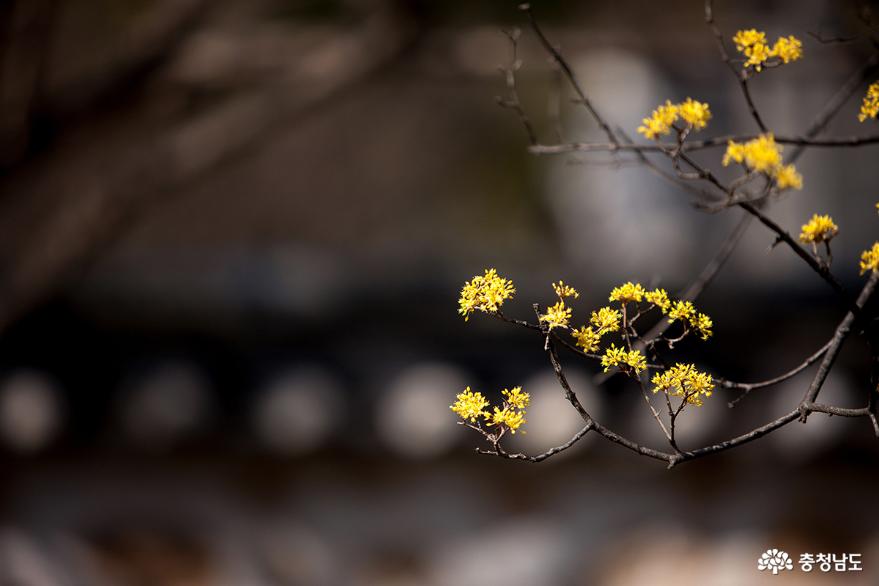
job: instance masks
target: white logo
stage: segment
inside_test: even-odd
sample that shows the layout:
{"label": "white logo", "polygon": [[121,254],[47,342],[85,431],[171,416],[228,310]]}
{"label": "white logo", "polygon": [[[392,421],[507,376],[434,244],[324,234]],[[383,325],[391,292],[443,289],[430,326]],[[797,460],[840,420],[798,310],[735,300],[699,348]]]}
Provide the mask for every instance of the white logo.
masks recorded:
{"label": "white logo", "polygon": [[777,575],[780,571],[793,569],[793,564],[789,556],[786,552],[773,548],[763,553],[759,559],[757,564],[758,570],[762,571],[770,569],[773,575]]}

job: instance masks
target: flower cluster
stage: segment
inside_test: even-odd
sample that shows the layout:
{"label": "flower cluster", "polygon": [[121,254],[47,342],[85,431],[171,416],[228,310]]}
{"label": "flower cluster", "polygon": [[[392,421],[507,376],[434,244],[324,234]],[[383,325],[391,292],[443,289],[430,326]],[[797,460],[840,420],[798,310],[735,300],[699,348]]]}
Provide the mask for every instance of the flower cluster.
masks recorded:
{"label": "flower cluster", "polygon": [[794,36],[779,37],[771,48],[768,44],[765,33],[754,29],[739,30],[732,38],[738,51],[746,56],[745,67],[753,67],[755,71],[760,72],[764,66],[771,66],[790,63],[802,58],[802,42]]}
{"label": "flower cluster", "polygon": [[576,342],[576,345],[582,348],[584,352],[594,352],[598,350],[601,338],[606,334],[618,331],[620,328],[620,322],[622,315],[620,311],[606,306],[592,312],[590,319],[590,326],[584,326],[572,332]]}
{"label": "flower cluster", "polygon": [[670,324],[679,320],[687,326],[698,332],[702,340],[706,340],[713,335],[713,322],[707,314],[699,312],[691,301],[687,301],[677,300],[670,304],[668,309],[662,313],[667,313]]}
{"label": "flower cluster", "polygon": [[474,276],[470,281],[465,283],[460,295],[458,313],[464,317],[465,321],[469,320],[469,315],[476,310],[489,313],[496,313],[505,300],[513,297],[516,291],[511,281],[498,275],[494,268],[485,269],[484,275]]}
{"label": "flower cluster", "polygon": [[722,160],[722,165],[727,166],[732,162],[742,164],[749,170],[761,173],[774,180],[779,189],[786,189],[791,188],[802,189],[802,178],[793,164],[784,165],[781,157],[782,147],[775,142],[774,136],[770,133],[762,135],[744,143],[740,143],[730,140]]}
{"label": "flower cluster", "polygon": [[480,393],[471,391],[469,385],[463,392],[458,394],[456,398],[456,402],[450,406],[451,410],[464,420],[468,420],[472,423],[475,423],[479,417],[487,417],[488,413],[485,409],[489,404],[488,400]]}
{"label": "flower cluster", "polygon": [[562,281],[552,284],[554,290],[559,299],[557,303],[547,308],[547,312],[539,316],[539,321],[546,324],[549,330],[558,327],[567,329],[572,315],[572,309],[565,304],[565,297],[579,298],[579,293],[572,287],[567,285]]}
{"label": "flower cluster", "polygon": [[491,413],[487,409],[489,402],[481,393],[471,391],[468,386],[463,392],[457,395],[455,403],[449,407],[465,422],[477,423],[480,418],[484,418],[489,426],[498,425],[500,432],[508,430],[513,433],[517,432],[522,425],[526,423],[525,412],[530,403],[530,395],[518,387],[509,390],[505,389],[501,392],[505,399],[500,407],[494,406]]}
{"label": "flower cluster", "polygon": [[711,375],[697,370],[694,365],[678,363],[660,373],[655,374],[651,380],[654,386],[653,393],[664,392],[669,396],[680,397],[686,402],[698,406],[703,406],[703,398],[710,397],[715,386]]}
{"label": "flower cluster", "polygon": [[708,104],[700,102],[688,97],[684,102],[673,104],[668,99],[664,104],[659,106],[652,112],[651,116],[643,119],[642,124],[637,130],[647,138],[653,141],[657,136],[668,134],[676,121],[680,118],[693,130],[700,130],[706,127],[712,115]]}
{"label": "flower cluster", "polygon": [[823,215],[813,214],[812,218],[805,224],[801,228],[800,241],[807,244],[814,243],[829,242],[838,232],[838,227],[829,215]]}
{"label": "flower cluster", "polygon": [[664,289],[658,288],[651,291],[645,292],[644,297],[646,301],[656,306],[664,313],[668,312],[671,306],[671,302],[667,293]]}
{"label": "flower cluster", "polygon": [[597,333],[601,335],[619,330],[620,322],[622,315],[620,311],[607,306],[592,312],[590,319],[590,323],[597,328]]}
{"label": "flower cluster", "polygon": [[604,372],[608,372],[611,367],[618,367],[627,373],[636,375],[647,368],[646,358],[638,349],[628,350],[624,348],[618,348],[613,344],[606,349],[604,356],[602,356],[601,363],[604,368]]}
{"label": "flower cluster", "polygon": [[631,302],[641,302],[646,292],[642,285],[636,283],[628,282],[613,289],[609,297],[609,301],[617,301],[622,303]]}
{"label": "flower cluster", "polygon": [[879,272],[879,242],[874,242],[871,248],[862,252],[860,260],[860,274],[863,274],[868,271]]}
{"label": "flower cluster", "polygon": [[866,94],[863,100],[858,118],[860,122],[863,122],[869,118],[875,119],[879,114],[879,81],[875,81],[869,86]]}

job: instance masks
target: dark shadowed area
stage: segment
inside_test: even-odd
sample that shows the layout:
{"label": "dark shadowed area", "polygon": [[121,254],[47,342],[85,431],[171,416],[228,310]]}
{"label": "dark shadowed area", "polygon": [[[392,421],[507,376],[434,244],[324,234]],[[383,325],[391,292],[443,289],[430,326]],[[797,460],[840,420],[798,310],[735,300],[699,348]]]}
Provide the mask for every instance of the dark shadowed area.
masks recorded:
{"label": "dark shadowed area", "polygon": [[[456,312],[460,285],[489,266],[515,281],[518,295],[503,306],[509,316],[534,321],[531,303],[553,304],[551,282],[562,279],[582,292],[573,305],[577,324],[605,302],[612,286],[631,280],[681,293],[702,272],[743,216],[738,208],[709,213],[693,208],[693,195],[629,157],[605,152],[534,155],[516,112],[497,103],[509,94],[501,68],[511,64],[509,29],[520,27],[518,94],[542,144],[605,140],[513,2],[446,2],[422,0],[15,0],[0,4],[0,462],[0,583],[24,586],[624,585],[879,584],[879,515],[875,507],[879,442],[868,419],[816,414],[733,450],[668,468],[591,434],[565,453],[537,465],[474,454],[486,442],[457,422],[449,406],[467,385],[489,395],[519,384],[532,395],[527,426],[505,446],[534,455],[566,441],[583,425],[553,376],[541,335],[477,313],[466,323]],[[636,129],[657,104],[691,97],[710,103],[714,119],[693,139],[759,132],[734,77],[721,61],[700,1],[552,2],[534,2],[533,11],[605,119],[640,143]],[[846,310],[828,285],[756,220],[697,304],[715,320],[712,341],[682,345],[680,354],[720,378],[755,382],[787,372],[827,342]],[[717,0],[713,15],[728,40],[740,28],[802,38],[804,59],[754,76],[749,88],[764,120],[777,135],[802,136],[817,113],[876,53],[876,2]],[[850,148],[809,148],[797,162],[805,187],[773,197],[761,210],[794,236],[814,212],[831,214],[841,230],[833,242],[833,274],[852,296],[864,286],[857,259],[878,237],[877,143]],[[681,417],[679,442],[685,451],[743,433],[796,408],[814,374],[814,366],[779,385],[755,390],[730,409],[739,392],[723,389]],[[662,448],[664,440],[634,383],[562,349],[560,359],[579,398],[602,423],[638,441]],[[860,408],[870,391],[870,350],[855,327],[820,394],[823,402]],[[861,554],[862,572],[758,572],[756,559],[770,547],[801,553]],[[879,71],[871,69],[820,136],[876,136],[879,122],[856,120],[862,96]],[[693,153],[727,181],[720,148]]]}

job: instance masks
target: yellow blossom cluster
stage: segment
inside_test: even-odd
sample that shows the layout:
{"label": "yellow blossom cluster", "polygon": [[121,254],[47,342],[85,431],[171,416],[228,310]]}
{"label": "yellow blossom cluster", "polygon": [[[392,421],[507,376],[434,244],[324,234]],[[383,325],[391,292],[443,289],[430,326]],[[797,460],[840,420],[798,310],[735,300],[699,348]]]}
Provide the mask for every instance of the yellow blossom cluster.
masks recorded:
{"label": "yellow blossom cluster", "polygon": [[670,396],[681,397],[688,403],[698,406],[703,406],[703,398],[710,397],[715,386],[711,375],[697,370],[694,365],[678,363],[660,373],[655,374],[651,380],[654,386],[653,393],[664,392]]}
{"label": "yellow blossom cluster", "polygon": [[860,274],[863,274],[868,271],[879,272],[879,242],[874,242],[871,248],[862,252],[860,260]]}
{"label": "yellow blossom cluster", "polygon": [[591,313],[590,323],[597,328],[597,333],[601,335],[619,330],[622,314],[618,310],[605,306]]}
{"label": "yellow blossom cluster", "polygon": [[547,308],[547,312],[539,316],[539,321],[546,324],[549,330],[551,330],[557,327],[568,328],[569,323],[572,315],[572,309],[565,304],[565,297],[579,298],[579,291],[561,281],[551,284],[554,290],[559,299],[557,303]]}
{"label": "yellow blossom cluster", "polygon": [[866,94],[863,100],[858,118],[860,122],[863,122],[869,118],[875,119],[879,114],[879,81],[875,81],[869,86]]}
{"label": "yellow blossom cluster", "polygon": [[[668,317],[669,322],[680,320],[686,323],[696,331],[703,340],[710,338],[713,333],[712,328],[714,324],[707,315],[698,311],[691,301],[673,301],[669,298],[667,290],[658,287],[649,292],[639,283],[632,283],[631,281],[614,288],[610,293],[610,300],[623,304],[631,302],[638,303],[645,301],[652,304]],[[598,329],[597,333],[599,337],[605,333],[615,331],[619,328],[618,323],[620,318],[619,313],[609,307],[605,307],[593,313],[591,323]],[[618,316],[613,319],[615,312]],[[614,327],[608,328],[609,324]]]}
{"label": "yellow blossom cluster", "polygon": [[557,296],[561,299],[568,297],[579,298],[579,292],[571,286],[567,285],[562,281],[557,282],[559,283],[553,283],[552,286]]}
{"label": "yellow blossom cluster", "polygon": [[463,392],[457,395],[455,403],[450,406],[451,410],[465,421],[476,423],[479,418],[484,418],[488,425],[503,426],[514,434],[527,421],[525,417],[525,409],[530,405],[530,396],[527,392],[523,392],[521,387],[503,390],[504,401],[500,407],[494,406],[491,413],[486,409],[489,405],[489,401],[480,393],[471,391],[469,386]]}
{"label": "yellow blossom cluster", "polygon": [[539,316],[539,321],[545,323],[550,330],[557,327],[567,328],[572,315],[572,309],[566,306],[563,300],[561,300],[553,305],[548,307],[546,313]]}
{"label": "yellow blossom cluster", "polygon": [[606,306],[592,312],[590,319],[590,326],[584,326],[572,332],[576,345],[582,348],[584,352],[593,352],[598,350],[601,338],[606,334],[620,330],[620,322],[622,315],[619,310]]}
{"label": "yellow blossom cluster", "polygon": [[615,288],[611,291],[609,298],[610,301],[617,301],[621,303],[632,302],[641,302],[646,292],[642,285],[637,283],[628,282]]}
{"label": "yellow blossom cluster", "polygon": [[700,130],[706,127],[712,115],[708,104],[700,102],[688,97],[685,101],[677,104],[672,104],[670,100],[659,106],[652,112],[651,116],[643,119],[642,124],[637,130],[648,139],[653,140],[658,136],[668,134],[676,121],[680,118],[693,130]]}
{"label": "yellow blossom cluster", "polygon": [[451,410],[464,420],[468,420],[472,423],[475,423],[479,417],[487,417],[488,413],[484,410],[490,403],[481,393],[472,391],[469,386],[463,392],[458,394],[456,398],[456,402],[450,406]]}
{"label": "yellow blossom cluster", "polygon": [[469,315],[476,310],[489,313],[496,313],[505,300],[513,297],[516,291],[511,281],[498,275],[494,268],[485,269],[484,275],[476,275],[469,281],[465,283],[460,295],[458,313],[464,317],[465,321],[469,320]]}
{"label": "yellow blossom cluster", "polygon": [[691,301],[683,301],[679,300],[672,303],[667,312],[668,320],[672,323],[678,320],[685,322],[691,327],[698,332],[702,340],[706,340],[713,335],[713,323],[710,317],[706,314],[697,311],[697,310]]}
{"label": "yellow blossom cluster", "polygon": [[580,328],[573,331],[572,334],[575,340],[576,346],[581,347],[583,351],[589,353],[598,350],[602,334],[593,330],[592,326],[581,326]]}
{"label": "yellow blossom cluster", "polygon": [[722,160],[723,166],[727,166],[732,162],[742,164],[750,170],[762,173],[775,180],[778,189],[786,189],[791,188],[802,189],[802,178],[793,164],[784,165],[781,157],[782,147],[776,143],[773,135],[770,133],[761,135],[756,138],[741,144],[730,140]]}
{"label": "yellow blossom cluster", "polygon": [[664,289],[658,288],[651,291],[645,292],[644,297],[646,301],[656,306],[664,313],[668,311],[671,305],[671,302],[667,293]]}
{"label": "yellow blossom cluster", "polygon": [[[794,36],[779,37],[771,48],[768,44],[765,33],[754,29],[739,30],[733,37],[737,50],[748,58],[744,63],[745,67],[752,67],[759,73],[765,65],[788,63],[802,58],[802,42]],[[775,63],[768,63],[775,58]]]}
{"label": "yellow blossom cluster", "polygon": [[801,228],[801,232],[799,237],[800,241],[807,244],[812,243],[829,242],[838,232],[838,227],[829,215],[823,215],[813,214],[812,218],[805,224]]}
{"label": "yellow blossom cluster", "polygon": [[630,371],[637,375],[647,368],[646,357],[638,350],[627,350],[624,348],[619,348],[612,344],[601,358],[601,363],[604,368],[604,372],[608,372],[611,367],[618,367],[625,371]]}

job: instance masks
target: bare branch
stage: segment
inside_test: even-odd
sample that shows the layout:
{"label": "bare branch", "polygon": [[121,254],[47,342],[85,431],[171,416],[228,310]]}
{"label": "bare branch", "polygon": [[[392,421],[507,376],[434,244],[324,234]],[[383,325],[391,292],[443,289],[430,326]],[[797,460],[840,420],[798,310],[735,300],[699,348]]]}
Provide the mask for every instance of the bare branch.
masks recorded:
{"label": "bare branch", "polygon": [[720,378],[715,379],[717,384],[724,388],[743,391],[741,395],[727,404],[731,409],[753,390],[773,386],[789,379],[795,376],[806,369],[813,364],[825,354],[831,345],[831,341],[828,341],[817,351],[811,355],[799,365],[787,372],[776,377],[762,381],[751,383],[744,383],[736,382]]}

